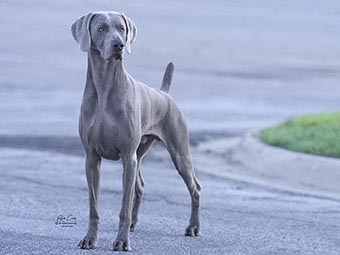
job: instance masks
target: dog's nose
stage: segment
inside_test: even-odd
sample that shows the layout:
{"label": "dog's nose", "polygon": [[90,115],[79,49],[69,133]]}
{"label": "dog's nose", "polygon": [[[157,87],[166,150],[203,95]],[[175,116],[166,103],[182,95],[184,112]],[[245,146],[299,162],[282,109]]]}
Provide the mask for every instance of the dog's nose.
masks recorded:
{"label": "dog's nose", "polygon": [[124,47],[124,45],[122,44],[115,44],[114,47],[115,50],[118,51],[122,51]]}

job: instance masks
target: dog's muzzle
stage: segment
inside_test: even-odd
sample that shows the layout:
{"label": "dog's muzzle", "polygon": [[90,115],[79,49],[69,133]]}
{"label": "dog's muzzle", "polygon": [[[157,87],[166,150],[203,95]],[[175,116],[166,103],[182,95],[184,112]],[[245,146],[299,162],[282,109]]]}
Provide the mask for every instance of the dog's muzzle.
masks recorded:
{"label": "dog's muzzle", "polygon": [[114,52],[113,57],[117,60],[122,60],[122,58],[124,46],[123,44],[115,44],[114,47]]}

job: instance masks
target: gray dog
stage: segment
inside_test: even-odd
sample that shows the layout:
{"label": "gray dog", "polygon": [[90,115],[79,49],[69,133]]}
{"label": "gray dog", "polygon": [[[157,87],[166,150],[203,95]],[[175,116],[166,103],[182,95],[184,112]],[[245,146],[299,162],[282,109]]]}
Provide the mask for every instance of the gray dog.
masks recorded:
{"label": "gray dog", "polygon": [[88,52],[88,66],[86,84],[82,102],[79,124],[80,137],[86,154],[86,174],[89,191],[89,225],[87,234],[79,243],[80,248],[85,249],[95,248],[98,236],[99,214],[98,210],[100,170],[101,158],[116,160],[122,159],[123,167],[123,194],[118,235],[113,244],[113,250],[122,251],[131,251],[129,236],[129,231],[133,231],[136,225],[139,207],[142,198],[144,185],[140,170],[141,161],[156,139],[161,141],[166,147],[178,172],[183,179],[191,195],[192,206],[190,222],[184,234],[188,236],[198,236],[200,224],[199,218],[200,198],[200,186],[196,178],[192,164],[188,139],[188,132],[184,116],[171,97],[167,94],[171,82],[174,65],[170,63],[165,72],[161,89],[157,90],[133,79],[127,72],[122,63],[124,48],[130,54],[132,44],[136,38],[137,30],[135,24],[122,13],[112,12],[94,12],[86,15],[76,20],[71,27],[72,34],[82,51]]}

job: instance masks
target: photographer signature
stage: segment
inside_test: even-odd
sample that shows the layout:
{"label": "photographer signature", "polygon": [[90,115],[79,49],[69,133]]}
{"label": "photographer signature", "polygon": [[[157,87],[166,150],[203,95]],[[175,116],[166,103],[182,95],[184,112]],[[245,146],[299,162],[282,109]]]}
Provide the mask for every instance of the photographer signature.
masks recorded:
{"label": "photographer signature", "polygon": [[55,223],[57,225],[61,225],[63,227],[72,227],[77,224],[76,217],[75,217],[71,214],[70,214],[66,217],[62,215],[57,216]]}

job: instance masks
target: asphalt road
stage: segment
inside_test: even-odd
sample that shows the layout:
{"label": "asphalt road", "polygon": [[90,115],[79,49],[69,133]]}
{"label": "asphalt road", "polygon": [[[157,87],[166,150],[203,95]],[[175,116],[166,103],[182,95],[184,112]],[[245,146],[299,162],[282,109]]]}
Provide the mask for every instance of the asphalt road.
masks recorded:
{"label": "asphalt road", "polygon": [[[146,194],[141,208],[139,225],[131,237],[133,250],[132,254],[285,254],[340,254],[338,234],[340,230],[340,207],[338,202],[329,200],[272,190],[234,181],[208,174],[202,174],[197,166],[199,180],[203,186],[202,199],[202,234],[197,239],[183,236],[190,212],[190,199],[182,181],[177,174],[164,150],[160,148],[150,153],[143,165],[143,174],[146,185]],[[83,158],[76,155],[24,150],[2,149],[0,155],[0,166],[2,170],[0,181],[2,187],[0,217],[1,224],[0,233],[1,254],[112,254],[111,247],[117,232],[119,211],[121,198],[121,167],[119,163],[104,162],[102,176],[100,204],[101,218],[99,247],[92,251],[82,251],[77,249],[77,244],[86,231],[88,210],[87,203],[87,191],[83,167]],[[78,223],[72,227],[64,227],[55,224],[56,216],[73,214]],[[205,157],[194,152],[195,157]],[[238,167],[226,164],[225,167]]]}
{"label": "asphalt road", "polygon": [[[86,55],[80,52],[68,29],[75,18],[91,10],[109,9],[122,10],[135,21],[139,29],[139,34],[131,56],[126,57],[126,66],[134,76],[152,86],[158,87],[167,61],[174,61],[176,65],[175,78],[170,92],[186,114],[191,132],[194,162],[202,187],[202,235],[196,239],[183,236],[190,212],[189,195],[164,150],[159,147],[153,150],[145,160],[142,170],[146,185],[145,195],[136,232],[131,235],[133,254],[254,254],[261,255],[288,254],[340,254],[340,203],[333,200],[276,190],[220,177],[214,170],[216,156],[195,148],[207,139],[238,135],[300,114],[337,110],[339,106],[340,49],[338,32],[340,5],[336,0],[268,1],[256,2],[250,1],[173,1],[165,3],[158,1],[101,1],[36,1],[2,0],[0,4],[0,67],[0,233],[0,254],[112,254],[111,246],[117,232],[121,193],[121,163],[103,162],[100,207],[101,212],[100,239],[97,250],[79,251],[76,245],[86,232],[88,212],[87,190],[83,165],[83,157],[77,136],[77,122],[86,69]],[[63,227],[55,224],[57,215],[76,216],[77,224],[72,227]],[[239,167],[222,157],[218,167],[226,170]]]}

